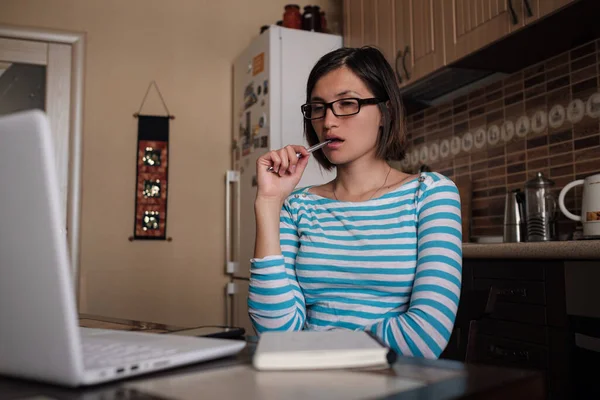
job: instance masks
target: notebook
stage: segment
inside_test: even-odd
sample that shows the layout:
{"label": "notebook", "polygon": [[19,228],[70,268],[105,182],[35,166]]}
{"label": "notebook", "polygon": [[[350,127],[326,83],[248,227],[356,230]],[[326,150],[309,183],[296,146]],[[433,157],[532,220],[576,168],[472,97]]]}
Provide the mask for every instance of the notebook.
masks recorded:
{"label": "notebook", "polygon": [[281,332],[277,331],[265,332],[261,334],[253,359],[253,366],[259,370],[297,370],[320,369],[357,368],[385,366],[394,363],[396,359],[396,353],[380,341],[376,336],[364,331],[331,330],[333,331],[309,331]]}

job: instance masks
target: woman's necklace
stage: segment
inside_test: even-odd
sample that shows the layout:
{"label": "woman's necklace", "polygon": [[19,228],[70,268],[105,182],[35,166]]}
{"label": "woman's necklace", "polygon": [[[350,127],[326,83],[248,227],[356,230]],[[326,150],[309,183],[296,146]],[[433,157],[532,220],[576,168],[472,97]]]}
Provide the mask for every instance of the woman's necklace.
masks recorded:
{"label": "woman's necklace", "polygon": [[[371,196],[367,201],[371,200],[375,195],[376,194],[386,185],[389,175],[391,171],[392,167],[390,166],[387,174],[386,175],[384,182]],[[335,187],[333,189],[333,194],[336,200],[340,201],[337,196],[336,194]]]}

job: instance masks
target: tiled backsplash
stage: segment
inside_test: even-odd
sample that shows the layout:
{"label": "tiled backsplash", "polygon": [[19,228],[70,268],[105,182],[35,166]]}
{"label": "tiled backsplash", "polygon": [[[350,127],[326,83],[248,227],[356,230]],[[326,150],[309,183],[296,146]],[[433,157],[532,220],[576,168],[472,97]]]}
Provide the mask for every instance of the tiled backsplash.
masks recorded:
{"label": "tiled backsplash", "polygon": [[[505,193],[516,188],[524,189],[525,183],[540,171],[556,183],[556,199],[561,188],[571,181],[600,172],[600,88],[599,79],[600,41],[589,43],[525,69],[489,86],[475,90],[446,104],[430,108],[409,116],[407,120],[408,139],[410,144],[406,159],[401,163],[402,170],[414,172],[423,164],[453,179],[469,176],[472,182],[472,203],[471,236],[502,235]],[[573,213],[579,213],[581,204],[581,186],[567,194],[566,205]],[[559,212],[559,234],[564,235],[573,231],[577,225]]]}

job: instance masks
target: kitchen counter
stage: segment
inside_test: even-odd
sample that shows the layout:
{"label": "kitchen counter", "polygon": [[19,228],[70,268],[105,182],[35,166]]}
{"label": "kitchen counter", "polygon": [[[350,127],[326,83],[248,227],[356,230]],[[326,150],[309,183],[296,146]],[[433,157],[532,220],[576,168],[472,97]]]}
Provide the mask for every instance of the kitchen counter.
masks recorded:
{"label": "kitchen counter", "polygon": [[600,240],[578,240],[574,241],[531,242],[517,243],[495,243],[489,244],[467,243],[463,243],[463,258],[471,258],[475,259],[488,258],[527,259],[548,259],[579,260],[583,259],[590,260],[600,260]]}

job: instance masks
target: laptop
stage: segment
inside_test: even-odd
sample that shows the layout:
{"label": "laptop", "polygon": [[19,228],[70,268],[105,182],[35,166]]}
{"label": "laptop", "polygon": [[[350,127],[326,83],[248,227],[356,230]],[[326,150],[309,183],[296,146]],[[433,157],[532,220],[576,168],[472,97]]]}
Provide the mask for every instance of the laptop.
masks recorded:
{"label": "laptop", "polygon": [[244,348],[246,342],[238,340],[178,336],[138,332],[79,328],[73,284],[70,273],[67,244],[62,222],[53,146],[48,120],[42,111],[26,111],[0,117],[0,374],[73,387],[100,383],[188,364],[234,355]]}

